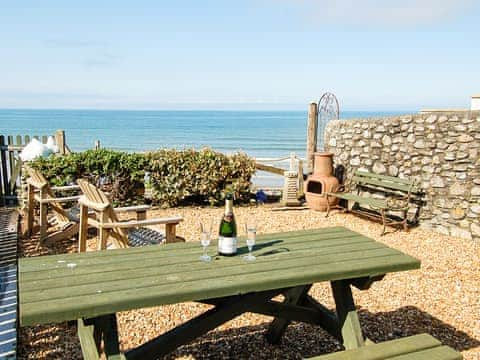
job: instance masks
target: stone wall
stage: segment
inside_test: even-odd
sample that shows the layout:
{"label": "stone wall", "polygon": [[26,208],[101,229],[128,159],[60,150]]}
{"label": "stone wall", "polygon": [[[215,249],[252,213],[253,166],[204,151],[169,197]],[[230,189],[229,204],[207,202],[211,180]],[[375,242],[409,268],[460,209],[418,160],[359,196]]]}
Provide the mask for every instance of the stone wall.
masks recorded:
{"label": "stone wall", "polygon": [[331,122],[325,132],[325,142],[327,151],[334,152],[335,165],[344,165],[349,177],[354,169],[362,169],[381,174],[417,179],[425,192],[425,204],[421,209],[419,221],[421,226],[431,228],[441,233],[468,239],[480,240],[480,112],[453,112],[409,115],[371,119],[340,120]]}

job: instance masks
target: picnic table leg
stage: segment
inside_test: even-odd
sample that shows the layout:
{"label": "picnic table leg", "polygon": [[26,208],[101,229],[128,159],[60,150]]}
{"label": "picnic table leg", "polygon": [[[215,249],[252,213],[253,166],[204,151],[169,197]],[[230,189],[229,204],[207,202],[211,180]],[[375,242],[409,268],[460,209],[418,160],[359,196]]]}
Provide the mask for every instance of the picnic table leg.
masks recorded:
{"label": "picnic table leg", "polygon": [[119,359],[117,360],[124,359],[124,355],[120,351],[118,337],[118,328],[115,314],[110,314],[91,319],[78,319],[78,331],[84,359],[89,360],[96,360],[100,358],[101,342],[103,339],[104,347],[104,352],[108,360]]}
{"label": "picnic table leg", "polygon": [[[277,344],[280,340],[287,327],[291,321],[280,317],[276,317],[271,323],[268,330],[266,334],[266,338],[269,343],[273,344]],[[299,304],[303,301],[312,285],[301,286],[295,287],[289,290],[284,294],[285,298],[283,303],[288,304],[295,305]]]}
{"label": "picnic table leg", "polygon": [[356,310],[351,290],[350,283],[346,280],[340,280],[336,281],[332,281],[331,285],[336,306],[336,310],[340,329],[343,340],[343,344],[346,350],[360,347],[365,345],[365,342]]}
{"label": "picnic table leg", "polygon": [[214,299],[215,307],[194,318],[150,341],[141,345],[134,349],[130,350],[125,353],[125,358],[130,360],[137,359],[139,360],[158,359],[174,350],[179,346],[189,342],[228,321],[254,308],[256,304],[263,303],[280,293],[280,290],[269,290],[263,292],[241,295],[220,299]]}

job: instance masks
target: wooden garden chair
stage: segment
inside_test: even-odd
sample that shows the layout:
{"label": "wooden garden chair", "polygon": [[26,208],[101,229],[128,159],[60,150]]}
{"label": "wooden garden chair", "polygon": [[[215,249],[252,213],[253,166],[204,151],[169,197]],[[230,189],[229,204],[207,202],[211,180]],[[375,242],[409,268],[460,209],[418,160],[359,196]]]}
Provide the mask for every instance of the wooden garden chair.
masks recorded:
{"label": "wooden garden chair", "polygon": [[[102,250],[106,249],[108,240],[111,239],[113,247],[122,248],[156,244],[164,242],[169,243],[174,242],[185,241],[184,239],[176,236],[176,226],[184,219],[181,217],[170,217],[146,219],[146,210],[150,208],[148,205],[114,208],[105,193],[85,180],[81,179],[77,181],[83,193],[79,200],[80,212],[79,252],[86,251],[87,230],[88,226],[94,227],[98,229],[98,236],[97,249]],[[120,212],[136,212],[136,220],[120,221],[116,215]],[[166,229],[165,235],[155,230],[143,227],[158,224],[164,224]],[[89,209],[93,210],[96,214],[95,218],[89,217],[88,212]]]}
{"label": "wooden garden chair", "polygon": [[[41,243],[54,242],[72,238],[79,232],[79,224],[78,211],[65,209],[62,204],[78,200],[81,196],[77,196],[56,197],[55,192],[71,191],[80,189],[78,185],[51,187],[41,172],[28,166],[25,166],[28,176],[27,181],[27,190],[28,194],[27,207],[27,233],[30,237],[33,231],[34,219],[34,211],[36,202],[39,203],[40,212],[38,221],[39,225],[40,239]],[[49,220],[47,215],[49,208],[52,212],[52,216]],[[48,230],[51,223],[54,227],[54,232]]]}

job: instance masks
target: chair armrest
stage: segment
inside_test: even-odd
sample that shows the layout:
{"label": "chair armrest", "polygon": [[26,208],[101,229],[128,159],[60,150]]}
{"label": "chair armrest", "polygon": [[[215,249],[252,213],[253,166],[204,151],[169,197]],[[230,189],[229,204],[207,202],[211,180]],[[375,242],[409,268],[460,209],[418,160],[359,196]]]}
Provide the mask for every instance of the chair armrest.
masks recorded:
{"label": "chair armrest", "polygon": [[53,186],[52,185],[51,190],[56,191],[63,191],[76,190],[80,190],[80,186],[78,185],[69,185],[65,186]]}
{"label": "chair armrest", "polygon": [[134,227],[154,225],[161,224],[177,224],[182,221],[183,221],[183,217],[170,217],[168,218],[158,218],[143,220],[136,220],[121,222],[115,222],[109,223],[99,224],[99,226],[105,229],[118,228],[129,228]]}
{"label": "chair armrest", "polygon": [[63,203],[67,202],[76,201],[82,196],[57,197],[59,198],[40,198],[40,196],[36,195],[35,196],[35,200],[40,203],[42,204],[55,203]]}
{"label": "chair armrest", "polygon": [[149,205],[140,205],[136,206],[122,207],[114,208],[114,211],[117,213],[126,212],[130,212],[134,211],[137,212],[146,211],[150,209],[152,207]]}

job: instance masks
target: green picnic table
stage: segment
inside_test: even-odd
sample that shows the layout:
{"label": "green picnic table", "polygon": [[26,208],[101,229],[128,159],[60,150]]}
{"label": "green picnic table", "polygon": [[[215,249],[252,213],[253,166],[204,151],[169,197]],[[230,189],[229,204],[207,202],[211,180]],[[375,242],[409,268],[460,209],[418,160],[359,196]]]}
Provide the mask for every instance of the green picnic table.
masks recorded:
{"label": "green picnic table", "polygon": [[[254,251],[256,261],[246,262],[241,255],[247,252],[246,246],[239,249],[239,256],[229,257],[215,256],[210,263],[200,262],[201,247],[199,243],[181,243],[104,251],[24,258],[19,260],[19,309],[21,326],[78,320],[78,333],[85,359],[98,359],[102,339],[107,358],[154,359],[166,354],[245,312],[274,316],[266,335],[269,342],[277,344],[291,320],[316,324],[341,341],[347,350],[365,345],[351,290],[352,285],[362,290],[368,289],[373,282],[381,280],[386,273],[420,268],[419,260],[367,237],[342,227],[331,227],[321,229],[286,232],[259,236]],[[215,305],[211,309],[150,341],[124,353],[119,351],[116,312],[182,302],[195,301]],[[330,281],[336,308],[334,313],[307,294],[313,283]],[[285,295],[283,301],[271,300],[279,294]],[[215,246],[209,246],[210,253],[215,252]]]}

